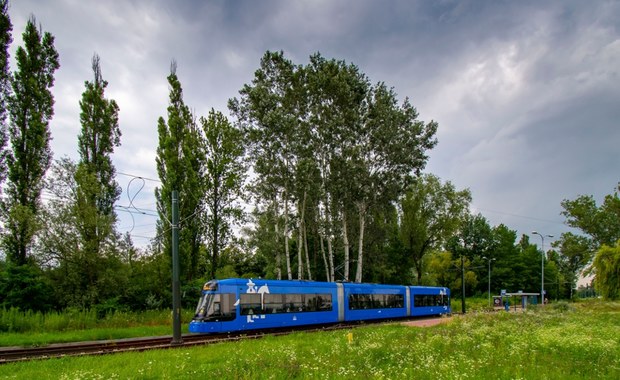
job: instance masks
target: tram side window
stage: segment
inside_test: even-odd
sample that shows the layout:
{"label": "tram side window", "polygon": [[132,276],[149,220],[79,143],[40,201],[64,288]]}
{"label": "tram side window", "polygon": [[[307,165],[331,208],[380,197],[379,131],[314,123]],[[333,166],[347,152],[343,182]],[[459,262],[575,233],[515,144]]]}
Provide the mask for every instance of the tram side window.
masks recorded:
{"label": "tram side window", "polygon": [[241,315],[255,314],[270,314],[327,311],[332,311],[332,294],[289,294],[265,293],[263,296],[262,309],[260,294],[241,294],[240,299]]}
{"label": "tram side window", "polygon": [[349,294],[349,310],[373,309],[394,308],[404,308],[404,296],[401,294]]}
{"label": "tram side window", "polygon": [[300,312],[304,311],[304,299],[303,301],[304,295],[302,294],[285,294],[285,312]]}
{"label": "tram side window", "polygon": [[236,308],[235,306],[236,298],[235,294],[231,293],[225,293],[221,295],[221,300],[219,306],[215,306],[220,309],[220,316],[219,321],[230,321],[236,319]]}
{"label": "tram side window", "polygon": [[285,312],[284,303],[284,294],[270,294],[266,293],[264,296],[264,304],[265,314],[280,313]]}
{"label": "tram side window", "polygon": [[263,314],[261,303],[261,294],[255,293],[248,293],[244,294],[240,294],[240,314],[244,315]]}
{"label": "tram side window", "polygon": [[418,295],[420,294],[414,296],[414,307],[418,307],[441,306],[448,306],[449,301],[449,297],[445,296],[437,295]]}
{"label": "tram side window", "polygon": [[332,311],[332,301],[331,294],[305,294],[305,311]]}
{"label": "tram side window", "polygon": [[387,296],[387,301],[386,299],[387,304],[386,306],[390,308],[403,308],[404,306],[404,296],[401,294],[393,294],[389,295],[385,295]]}

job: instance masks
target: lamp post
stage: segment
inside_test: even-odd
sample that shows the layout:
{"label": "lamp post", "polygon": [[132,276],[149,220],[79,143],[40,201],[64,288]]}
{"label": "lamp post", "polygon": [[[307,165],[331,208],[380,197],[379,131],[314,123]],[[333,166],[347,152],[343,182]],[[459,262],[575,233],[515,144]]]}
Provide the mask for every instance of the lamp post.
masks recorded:
{"label": "lamp post", "polygon": [[491,307],[491,271],[490,267],[491,261],[495,261],[497,259],[493,258],[488,258],[485,256],[484,256],[481,258],[488,260],[488,293],[489,307]]}
{"label": "lamp post", "polygon": [[462,294],[462,313],[464,314],[466,313],[465,298],[465,291],[464,272],[464,255],[465,254],[461,253],[461,274]]}
{"label": "lamp post", "polygon": [[547,235],[543,236],[542,234],[536,231],[532,231],[532,234],[539,235],[541,238],[542,242],[541,249],[542,247],[541,266],[541,301],[544,306],[544,303],[545,297],[544,292],[544,260],[545,256],[544,245],[544,237],[548,237],[553,238],[553,235]]}

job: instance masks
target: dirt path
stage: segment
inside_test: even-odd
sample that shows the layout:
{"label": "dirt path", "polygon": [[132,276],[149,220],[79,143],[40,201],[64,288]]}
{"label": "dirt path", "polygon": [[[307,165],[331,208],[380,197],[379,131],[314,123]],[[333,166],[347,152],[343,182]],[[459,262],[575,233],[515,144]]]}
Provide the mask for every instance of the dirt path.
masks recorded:
{"label": "dirt path", "polygon": [[407,326],[424,327],[429,327],[444,323],[451,321],[453,317],[440,317],[436,318],[424,319],[403,322],[403,324]]}

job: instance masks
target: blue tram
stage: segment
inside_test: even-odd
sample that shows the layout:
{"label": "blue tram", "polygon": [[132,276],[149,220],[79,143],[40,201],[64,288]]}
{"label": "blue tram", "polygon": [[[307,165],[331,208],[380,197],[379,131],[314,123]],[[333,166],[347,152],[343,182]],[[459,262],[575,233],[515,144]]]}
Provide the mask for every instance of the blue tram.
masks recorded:
{"label": "blue tram", "polygon": [[350,283],[331,283],[325,282],[246,279],[211,280],[205,284],[194,317],[189,326],[189,331],[193,333],[213,333],[296,326],[335,323],[345,321],[355,321],[450,314],[450,292],[448,288]]}

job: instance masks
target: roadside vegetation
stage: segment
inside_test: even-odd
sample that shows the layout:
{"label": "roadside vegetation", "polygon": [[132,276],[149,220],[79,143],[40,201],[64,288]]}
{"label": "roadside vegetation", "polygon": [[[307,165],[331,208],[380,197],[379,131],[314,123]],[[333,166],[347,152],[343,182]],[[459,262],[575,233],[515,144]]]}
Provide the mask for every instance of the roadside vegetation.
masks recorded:
{"label": "roadside vegetation", "polygon": [[[96,311],[66,310],[62,312],[52,312],[44,313],[38,312],[0,309],[0,346],[40,346],[55,343],[128,338],[146,336],[158,336],[171,334],[172,317],[170,310],[134,312],[112,312],[102,316],[98,315]],[[182,317],[184,321],[189,321],[193,315],[192,311],[185,310]]]}
{"label": "roadside vegetation", "polygon": [[204,376],[229,379],[304,378],[344,379],[357,378],[382,379],[455,379],[459,378],[494,379],[608,379],[620,377],[620,303],[591,300],[587,302],[552,304],[546,307],[533,307],[525,312],[469,313],[465,316],[456,316],[448,323],[427,328],[408,327],[401,324],[362,327],[354,330],[317,333],[298,333],[283,337],[275,337],[191,348],[110,355],[99,357],[67,358],[11,364],[0,366],[0,378],[73,379],[128,378],[193,378]]}

